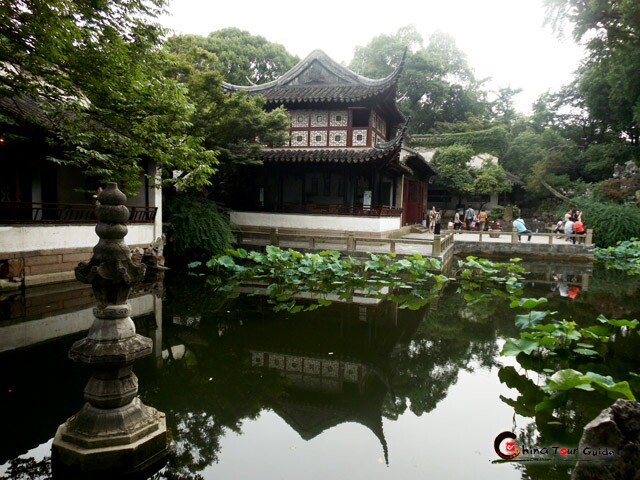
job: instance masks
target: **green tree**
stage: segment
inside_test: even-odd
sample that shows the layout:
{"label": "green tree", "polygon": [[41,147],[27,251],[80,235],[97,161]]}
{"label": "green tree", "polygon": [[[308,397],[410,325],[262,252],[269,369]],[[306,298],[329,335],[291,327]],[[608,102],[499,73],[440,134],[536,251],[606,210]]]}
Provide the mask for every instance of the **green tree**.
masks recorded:
{"label": "green tree", "polygon": [[201,46],[203,38],[190,35],[170,37],[165,45],[173,60],[172,67],[167,74],[184,86],[192,103],[195,107],[190,119],[190,131],[192,135],[202,139],[206,148],[216,151],[220,163],[214,195],[218,200],[224,200],[230,182],[238,181],[234,176],[237,167],[241,164],[254,161],[256,155],[264,145],[279,145],[284,142],[289,120],[286,110],[282,108],[266,111],[264,98],[259,96],[249,96],[243,92],[232,94],[225,92],[222,87],[222,73],[219,68],[220,64],[217,56]]}
{"label": "green tree", "polygon": [[439,185],[448,190],[454,195],[458,196],[459,200],[464,196],[471,193],[474,180],[470,168],[468,164],[474,154],[472,147],[465,145],[452,145],[437,150],[432,159],[432,165],[435,169],[437,173],[436,181]]}
{"label": "green tree", "polygon": [[597,121],[589,115],[583,95],[578,87],[578,79],[576,78],[556,92],[547,92],[541,95],[533,105],[533,115],[529,118],[528,126],[536,132],[541,133],[547,129],[551,129],[561,134],[564,138],[572,140],[578,145],[583,146],[596,142],[603,142],[606,138],[606,133],[601,130]]}
{"label": "green tree", "polygon": [[[56,161],[79,167],[89,175],[100,179],[124,182],[127,191],[132,192],[138,184],[143,162],[152,158],[164,171],[181,170],[190,174],[166,181],[188,185],[209,184],[217,161],[214,153],[201,145],[200,139],[187,133],[189,116],[193,108],[183,87],[163,75],[169,60],[160,47],[164,30],[152,20],[163,10],[165,0],[107,0],[98,2],[85,0],[56,0],[45,2],[30,0],[3,0],[0,5],[0,60],[3,72],[0,78],[0,98],[4,99],[0,122],[2,133],[15,135],[35,125],[44,131],[48,141],[59,146]],[[35,107],[18,108],[26,102],[34,102]]]}
{"label": "green tree", "polygon": [[217,67],[226,82],[237,85],[259,84],[275,80],[292,68],[299,61],[298,57],[290,54],[282,45],[270,42],[262,36],[256,36],[236,28],[226,28],[211,33],[206,37],[197,37],[199,46],[216,55],[217,59]]}
{"label": "green tree", "polygon": [[522,178],[526,178],[530,173],[534,165],[544,159],[545,149],[541,134],[535,132],[531,130],[526,130],[515,137],[509,145],[508,149],[503,159],[503,163],[506,169],[517,174]]}
{"label": "green tree", "polygon": [[228,213],[216,203],[200,195],[187,195],[175,195],[167,203],[167,217],[169,222],[168,237],[171,246],[170,250],[177,258],[190,262],[198,260],[205,261],[215,255],[223,253],[226,249],[231,248],[233,241]]}
{"label": "green tree", "polygon": [[508,178],[506,172],[502,166],[488,159],[485,159],[481,167],[476,170],[472,188],[474,193],[477,195],[492,195],[510,191],[512,187],[512,183]]}
{"label": "green tree", "polygon": [[631,160],[640,161],[640,151],[626,142],[619,140],[615,142],[589,145],[584,154],[585,163],[584,174],[584,178],[588,181],[602,181],[610,179],[613,173],[616,164],[622,165]]}
{"label": "green tree", "polygon": [[354,51],[354,57],[350,63],[349,68],[369,78],[381,78],[391,73],[401,63],[405,50],[410,57],[423,47],[423,38],[416,30],[414,26],[410,25],[399,28],[395,35],[390,35],[384,34],[374,37],[365,47],[357,46]]}
{"label": "green tree", "polygon": [[523,91],[520,87],[516,89],[509,87],[505,87],[503,88],[499,88],[496,94],[496,98],[492,103],[492,108],[496,120],[507,125],[511,125],[517,116],[517,113],[514,104],[514,97]]}
{"label": "green tree", "polygon": [[589,54],[584,69],[580,74],[579,87],[585,99],[585,103],[592,117],[598,120],[603,131],[611,130],[626,137],[634,146],[640,143],[640,79],[637,74],[640,67],[640,6],[637,2],[625,0],[594,0],[587,2],[580,0],[546,0],[548,20],[559,32],[566,19],[573,24],[573,35],[576,40],[585,40]]}
{"label": "green tree", "polygon": [[405,65],[398,87],[399,104],[404,113],[412,118],[410,127],[413,132],[429,133],[437,124],[468,121],[471,117],[484,118],[489,112],[486,94],[481,88],[482,83],[476,80],[463,52],[456,47],[453,37],[442,33],[435,33],[430,38],[427,46],[423,48],[423,40],[412,25],[399,29],[396,35],[383,35],[375,37],[364,47],[357,47],[350,68],[363,75],[373,78],[381,78],[392,72],[399,64],[406,49]]}

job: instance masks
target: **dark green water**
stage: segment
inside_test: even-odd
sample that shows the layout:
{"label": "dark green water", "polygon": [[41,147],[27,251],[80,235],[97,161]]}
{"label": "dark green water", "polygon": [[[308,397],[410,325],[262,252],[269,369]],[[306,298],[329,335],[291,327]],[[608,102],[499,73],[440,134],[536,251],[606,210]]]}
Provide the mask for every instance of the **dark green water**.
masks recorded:
{"label": "dark green water", "polygon": [[[257,296],[228,301],[207,289],[197,278],[171,273],[165,279],[160,328],[148,333],[161,343],[154,356],[135,363],[143,402],[165,412],[174,442],[174,453],[156,478],[260,479],[464,479],[569,479],[571,460],[551,465],[495,464],[494,437],[507,429],[523,435],[533,445],[577,446],[583,426],[611,401],[595,392],[576,397],[568,408],[555,414],[535,415],[533,408],[540,398],[533,384],[542,382],[537,373],[523,369],[514,359],[498,355],[505,337],[517,336],[512,310],[500,300],[470,306],[452,287],[436,303],[420,311],[403,310],[392,304],[354,301],[294,315],[275,314],[265,299]],[[88,372],[66,359],[70,345],[84,334],[76,334],[0,355],[2,364],[0,417],[4,435],[0,442],[0,477],[18,457],[43,461],[50,453],[51,439],[58,425],[80,408]],[[550,298],[547,308],[583,324],[592,323],[600,312],[615,318],[640,318],[639,282],[613,273],[565,267],[536,265],[526,296]],[[638,335],[617,339],[610,375],[635,369],[639,355]]]}

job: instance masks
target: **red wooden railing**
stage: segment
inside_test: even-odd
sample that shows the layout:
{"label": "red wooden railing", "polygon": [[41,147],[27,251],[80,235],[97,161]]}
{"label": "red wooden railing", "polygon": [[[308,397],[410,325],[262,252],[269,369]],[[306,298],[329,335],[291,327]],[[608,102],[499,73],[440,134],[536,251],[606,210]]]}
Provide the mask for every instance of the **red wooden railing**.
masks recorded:
{"label": "red wooden railing", "polygon": [[[0,202],[0,224],[96,224],[95,205],[77,204],[68,204],[31,202]],[[154,223],[158,207],[145,207],[133,206],[128,208],[130,212],[129,223]]]}

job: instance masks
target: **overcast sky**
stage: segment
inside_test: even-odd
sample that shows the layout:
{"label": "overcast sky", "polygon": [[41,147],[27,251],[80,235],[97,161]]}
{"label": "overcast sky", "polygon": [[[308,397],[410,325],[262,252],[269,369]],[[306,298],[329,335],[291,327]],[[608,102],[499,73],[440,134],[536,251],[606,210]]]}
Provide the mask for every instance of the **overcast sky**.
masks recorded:
{"label": "overcast sky", "polygon": [[505,87],[520,88],[524,91],[515,98],[517,107],[521,112],[529,113],[531,104],[542,93],[550,89],[554,90],[569,82],[582,56],[582,50],[569,39],[559,40],[549,27],[543,26],[544,12],[541,0],[418,0],[414,2],[384,1],[323,0],[318,2],[283,0],[170,0],[170,16],[161,19],[162,23],[177,33],[189,33],[205,36],[214,31],[228,27],[236,27],[283,45],[291,53],[302,59],[316,49],[321,49],[336,61],[348,64],[352,58],[356,46],[364,46],[374,37],[381,34],[395,34],[400,27],[413,24],[427,43],[429,35],[439,30],[453,36],[459,49],[465,53],[469,64],[474,70],[477,78],[491,77],[490,88]]}

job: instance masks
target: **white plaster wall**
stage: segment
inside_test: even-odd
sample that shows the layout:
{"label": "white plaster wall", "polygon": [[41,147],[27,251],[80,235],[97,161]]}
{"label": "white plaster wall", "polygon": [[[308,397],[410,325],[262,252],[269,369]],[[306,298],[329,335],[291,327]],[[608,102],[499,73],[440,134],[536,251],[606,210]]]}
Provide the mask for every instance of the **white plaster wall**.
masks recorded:
{"label": "white plaster wall", "polygon": [[272,213],[250,212],[241,212],[233,211],[231,215],[231,223],[238,226],[247,227],[256,227],[329,230],[361,232],[386,232],[401,228],[400,217],[362,217],[330,215],[276,214]]}
{"label": "white plaster wall", "polygon": [[[39,250],[69,249],[76,248],[87,248],[95,246],[99,239],[95,231],[95,225],[29,225],[27,226],[0,226],[0,254],[14,252],[25,252]],[[129,245],[150,244],[159,235],[156,231],[157,226],[153,224],[128,225],[128,233],[124,240]]]}
{"label": "white plaster wall", "polygon": [[[149,194],[151,202],[150,206],[157,207],[157,211],[153,228],[153,238],[154,240],[162,236],[163,214],[162,189],[151,186]],[[153,162],[149,172],[150,176],[154,176],[159,183],[162,175],[159,169]],[[124,240],[128,241],[126,236]]]}
{"label": "white plaster wall", "polygon": [[[0,328],[0,352],[15,350],[89,329],[94,320],[93,307],[65,314],[55,315],[42,319],[24,322]],[[133,298],[128,301],[131,307],[131,316],[133,317],[154,312],[156,308],[161,307],[161,300],[150,294]]]}

